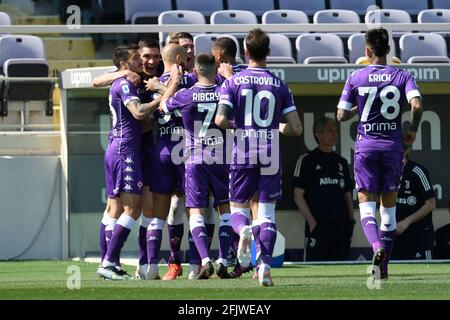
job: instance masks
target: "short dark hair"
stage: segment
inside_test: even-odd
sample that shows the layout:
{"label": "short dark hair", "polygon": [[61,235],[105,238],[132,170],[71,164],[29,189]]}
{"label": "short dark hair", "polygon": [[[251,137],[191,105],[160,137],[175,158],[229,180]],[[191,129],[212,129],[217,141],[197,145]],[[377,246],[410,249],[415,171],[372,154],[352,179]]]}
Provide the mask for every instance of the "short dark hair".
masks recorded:
{"label": "short dark hair", "polygon": [[215,73],[216,68],[216,64],[215,59],[213,55],[209,53],[204,53],[197,55],[195,59],[195,68],[197,71],[199,75],[207,77],[210,76]]}
{"label": "short dark hair", "polygon": [[317,143],[319,143],[319,142],[315,134],[315,133],[319,133],[323,132],[325,127],[327,123],[332,123],[336,124],[336,120],[332,118],[328,117],[320,117],[315,120],[313,124],[313,136]]}
{"label": "short dark hair", "polygon": [[139,49],[146,48],[156,48],[160,49],[160,47],[159,43],[156,39],[146,37],[148,38],[143,38],[138,42]]}
{"label": "short dark hair", "polygon": [[251,58],[257,60],[261,60],[266,58],[269,53],[270,44],[270,40],[269,36],[265,32],[258,28],[250,30],[246,37],[244,41],[245,46],[248,51]]}
{"label": "short dark hair", "polygon": [[120,69],[120,62],[122,61],[126,61],[130,58],[132,49],[133,50],[137,50],[139,49],[138,45],[134,44],[130,44],[126,45],[120,45],[115,48],[113,52],[113,62],[115,66],[119,69]]}
{"label": "short dark hair", "polygon": [[389,46],[389,35],[386,29],[382,28],[378,29],[372,29],[367,31],[365,35],[365,40],[366,46],[370,48],[374,55],[378,57],[386,56]]}
{"label": "short dark hair", "polygon": [[221,37],[217,39],[216,39],[213,44],[213,48],[215,48],[222,51],[223,55],[230,58],[235,58],[237,54],[237,46],[234,40],[228,37]]}
{"label": "short dark hair", "polygon": [[179,39],[189,39],[193,41],[193,35],[187,32],[179,32],[174,35],[174,36],[170,38],[170,42],[174,42],[178,44],[179,43]]}

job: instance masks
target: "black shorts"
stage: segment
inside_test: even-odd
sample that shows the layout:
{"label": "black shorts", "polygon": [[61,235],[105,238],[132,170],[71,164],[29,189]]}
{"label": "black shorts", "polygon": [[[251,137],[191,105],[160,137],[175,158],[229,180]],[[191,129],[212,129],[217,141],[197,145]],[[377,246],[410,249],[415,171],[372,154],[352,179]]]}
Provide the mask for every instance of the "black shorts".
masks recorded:
{"label": "black shorts", "polygon": [[316,226],[312,232],[310,232],[307,223],[305,227],[305,240],[304,261],[343,261],[348,260],[353,230],[353,225],[350,221],[348,222],[332,223],[318,222]]}
{"label": "black shorts", "polygon": [[416,229],[412,230],[407,230],[401,235],[396,237],[394,241],[393,250],[391,256],[391,260],[413,260],[417,259],[422,260],[431,260],[433,255],[434,239],[434,229],[431,225],[426,227],[420,227]]}

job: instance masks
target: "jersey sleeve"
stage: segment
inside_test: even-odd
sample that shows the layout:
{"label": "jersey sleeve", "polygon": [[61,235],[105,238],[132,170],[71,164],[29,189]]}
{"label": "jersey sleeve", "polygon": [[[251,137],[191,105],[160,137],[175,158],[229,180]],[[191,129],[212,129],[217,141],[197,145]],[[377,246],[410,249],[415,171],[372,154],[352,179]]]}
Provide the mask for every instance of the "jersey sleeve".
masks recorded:
{"label": "jersey sleeve", "polygon": [[297,110],[292,93],[291,92],[291,91],[285,83],[284,82],[281,99],[282,97],[282,101],[281,110],[282,115],[286,115],[286,114]]}
{"label": "jersey sleeve", "polygon": [[233,91],[231,79],[226,79],[223,83],[220,89],[219,90],[220,96],[219,105],[222,104],[229,106],[232,110],[234,107]]}
{"label": "jersey sleeve", "polygon": [[135,100],[140,101],[139,95],[138,94],[137,89],[133,84],[128,81],[124,79],[123,81],[122,79],[117,90],[119,96],[124,106],[126,106],[130,101]]}
{"label": "jersey sleeve", "polygon": [[352,75],[350,75],[347,79],[343,90],[337,107],[338,109],[342,109],[350,111],[353,106],[354,104],[355,106],[356,98],[353,90],[352,83]]}
{"label": "jersey sleeve", "polygon": [[177,91],[171,98],[161,101],[161,105],[163,110],[167,113],[174,111],[176,109],[181,109],[185,105],[186,97],[186,90],[184,89],[180,89],[182,90]]}
{"label": "jersey sleeve", "polygon": [[411,99],[415,97],[422,98],[418,87],[415,79],[412,75],[408,74],[407,79],[405,86],[405,93],[408,103],[409,103]]}
{"label": "jersey sleeve", "polygon": [[307,189],[308,181],[310,181],[310,170],[307,169],[307,161],[308,163],[307,156],[309,154],[304,154],[299,157],[297,161],[293,176],[293,178],[292,182],[293,188],[300,188],[305,190]]}
{"label": "jersey sleeve", "polygon": [[427,200],[432,198],[435,197],[434,189],[433,189],[430,177],[428,171],[423,167],[419,166],[415,166],[412,170],[416,177],[417,186],[420,193],[424,200]]}

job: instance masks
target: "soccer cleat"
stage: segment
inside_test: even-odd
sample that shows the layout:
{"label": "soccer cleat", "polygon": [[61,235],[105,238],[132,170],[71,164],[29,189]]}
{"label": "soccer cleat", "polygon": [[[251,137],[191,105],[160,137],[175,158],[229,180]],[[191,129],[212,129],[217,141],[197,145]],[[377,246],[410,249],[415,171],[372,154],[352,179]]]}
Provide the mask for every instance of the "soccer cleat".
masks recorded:
{"label": "soccer cleat", "polygon": [[248,267],[244,268],[241,267],[239,263],[237,263],[234,268],[232,272],[230,272],[230,277],[233,278],[237,278],[241,277],[242,274],[249,272],[253,270],[253,265],[250,264]]}
{"label": "soccer cleat", "polygon": [[109,267],[105,267],[99,268],[97,270],[97,275],[101,278],[107,280],[126,280],[114,266],[107,266]]}
{"label": "soccer cleat", "polygon": [[122,276],[124,280],[135,280],[136,278],[132,276],[122,269],[117,269],[116,267],[117,272]]}
{"label": "soccer cleat", "polygon": [[198,276],[199,272],[199,266],[197,265],[190,265],[190,271],[188,277],[189,280],[196,280]]}
{"label": "soccer cleat", "polygon": [[386,255],[385,250],[384,248],[380,248],[374,253],[372,263],[372,274],[376,279],[377,274],[381,275],[380,276],[381,279],[382,277],[382,275],[383,265],[385,261]]}
{"label": "soccer cleat", "polygon": [[214,268],[211,262],[209,261],[203,266],[201,268],[198,274],[197,279],[200,280],[208,279],[212,276],[214,272]]}
{"label": "soccer cleat", "polygon": [[266,266],[261,266],[258,271],[258,279],[260,284],[265,287],[272,286],[273,286],[273,281],[270,272],[270,268]]}
{"label": "soccer cleat", "polygon": [[144,280],[146,279],[148,264],[146,264],[138,266],[135,272],[135,278],[139,280]]}
{"label": "soccer cleat", "polygon": [[231,277],[230,272],[229,274],[226,266],[225,266],[221,263],[219,263],[218,266],[217,273],[216,271],[217,276],[221,279],[230,279]]}
{"label": "soccer cleat", "polygon": [[239,262],[242,268],[245,268],[249,266],[251,261],[251,248],[252,234],[252,230],[250,226],[244,226],[241,230],[240,234],[240,238],[238,247],[237,256]]}
{"label": "soccer cleat", "polygon": [[170,263],[168,269],[167,273],[162,277],[162,280],[175,280],[177,277],[182,276],[182,268],[181,264]]}

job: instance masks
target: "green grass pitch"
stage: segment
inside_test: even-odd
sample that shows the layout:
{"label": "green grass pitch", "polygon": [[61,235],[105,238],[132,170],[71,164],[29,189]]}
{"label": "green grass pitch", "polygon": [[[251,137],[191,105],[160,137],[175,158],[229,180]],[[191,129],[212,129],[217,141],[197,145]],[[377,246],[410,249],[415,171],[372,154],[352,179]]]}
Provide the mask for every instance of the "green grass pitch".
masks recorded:
{"label": "green grass pitch", "polygon": [[[368,264],[358,265],[289,265],[282,268],[272,269],[272,274],[275,286],[268,288],[261,287],[256,280],[252,280],[251,274],[245,274],[241,279],[221,280],[215,276],[209,280],[190,280],[186,279],[188,267],[184,267],[184,276],[174,281],[110,281],[100,280],[95,274],[97,264],[69,261],[27,261],[23,262],[0,262],[0,300],[9,299],[158,299],[215,299],[222,300],[269,299],[450,299],[450,264],[391,264],[389,280],[381,282],[380,289],[368,289],[367,284],[368,273],[366,274]],[[81,289],[67,289],[68,267],[74,265],[79,267],[81,278]],[[129,273],[134,273],[134,267],[124,266]],[[161,267],[161,276],[166,271],[166,267]]]}

